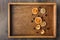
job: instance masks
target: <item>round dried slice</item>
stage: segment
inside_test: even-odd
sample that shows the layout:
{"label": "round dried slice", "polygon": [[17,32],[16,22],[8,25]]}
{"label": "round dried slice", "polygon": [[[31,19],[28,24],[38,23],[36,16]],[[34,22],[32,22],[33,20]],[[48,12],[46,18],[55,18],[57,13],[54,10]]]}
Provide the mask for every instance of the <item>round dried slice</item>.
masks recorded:
{"label": "round dried slice", "polygon": [[37,31],[38,30],[40,29],[40,25],[38,25],[35,27]]}
{"label": "round dried slice", "polygon": [[41,30],[41,34],[44,34],[46,32],[43,30]]}
{"label": "round dried slice", "polygon": [[44,14],[46,11],[46,9],[45,8],[41,8],[40,11],[40,13]]}
{"label": "round dried slice", "polygon": [[38,8],[33,8],[32,11],[33,14],[37,14],[38,12]]}
{"label": "round dried slice", "polygon": [[35,23],[38,24],[42,23],[42,18],[40,17],[36,17],[35,19]]}
{"label": "round dried slice", "polygon": [[46,22],[44,21],[40,24],[42,28],[43,27],[46,26]]}

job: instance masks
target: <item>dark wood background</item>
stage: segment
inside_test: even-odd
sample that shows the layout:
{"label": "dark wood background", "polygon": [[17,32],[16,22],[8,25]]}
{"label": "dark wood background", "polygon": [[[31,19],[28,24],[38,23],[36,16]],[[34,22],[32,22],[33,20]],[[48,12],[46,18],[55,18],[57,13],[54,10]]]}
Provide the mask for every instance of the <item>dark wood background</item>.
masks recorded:
{"label": "dark wood background", "polygon": [[[48,38],[50,39],[44,39],[46,38],[40,39],[41,38],[37,39],[29,39],[23,38],[25,39],[20,39],[14,38],[16,39],[12,38],[8,38],[8,20],[7,22],[8,16],[8,3],[11,2],[46,2],[46,0],[0,0],[0,40],[60,40],[60,24],[59,26],[60,22],[60,0],[56,0],[57,6],[57,24],[56,22],[57,26],[57,37],[53,39]],[[55,0],[49,0],[47,1],[53,2]]]}

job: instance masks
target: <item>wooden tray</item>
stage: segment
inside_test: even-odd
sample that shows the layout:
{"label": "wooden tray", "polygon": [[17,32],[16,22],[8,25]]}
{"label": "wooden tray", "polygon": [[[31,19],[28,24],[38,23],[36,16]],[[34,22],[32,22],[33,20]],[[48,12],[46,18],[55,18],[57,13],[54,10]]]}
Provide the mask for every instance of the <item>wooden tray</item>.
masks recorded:
{"label": "wooden tray", "polygon": [[[8,3],[8,37],[11,38],[56,38],[56,3]],[[46,15],[43,15],[44,20],[48,23],[47,24],[45,28],[44,27],[45,32],[46,33],[42,35],[40,34],[41,30],[37,30],[33,28],[37,25],[35,23],[31,21],[32,19],[40,15],[41,14],[33,15],[32,13],[32,9],[35,8],[39,8],[37,7],[45,8],[47,12],[46,11]]]}

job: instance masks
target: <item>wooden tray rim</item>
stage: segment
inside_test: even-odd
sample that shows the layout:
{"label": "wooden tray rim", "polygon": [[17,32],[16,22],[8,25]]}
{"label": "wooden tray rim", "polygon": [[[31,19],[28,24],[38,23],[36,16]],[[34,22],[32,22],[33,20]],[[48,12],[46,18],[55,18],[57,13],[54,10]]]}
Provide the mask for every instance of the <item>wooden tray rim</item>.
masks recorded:
{"label": "wooden tray rim", "polygon": [[[56,17],[57,19],[56,14],[57,16],[56,11],[56,3],[8,3],[8,38],[56,38],[56,20],[57,22]],[[18,5],[16,4],[23,5],[35,5],[33,4],[40,5],[54,5],[54,9],[53,7],[54,11],[53,9],[54,13],[53,12],[54,16],[54,36],[10,36],[10,5]]]}

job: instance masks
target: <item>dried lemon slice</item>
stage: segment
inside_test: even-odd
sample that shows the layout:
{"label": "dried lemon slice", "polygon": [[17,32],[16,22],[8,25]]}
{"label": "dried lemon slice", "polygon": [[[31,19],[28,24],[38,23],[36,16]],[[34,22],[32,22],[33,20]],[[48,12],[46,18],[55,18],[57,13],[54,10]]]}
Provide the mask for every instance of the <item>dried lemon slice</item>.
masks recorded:
{"label": "dried lemon slice", "polygon": [[38,26],[34,27],[38,30],[40,29],[40,25],[36,25]]}
{"label": "dried lemon slice", "polygon": [[40,24],[42,28],[43,27],[46,26],[46,22],[44,21]]}
{"label": "dried lemon slice", "polygon": [[40,13],[44,14],[46,11],[46,9],[45,8],[41,8],[40,11]]}
{"label": "dried lemon slice", "polygon": [[44,34],[46,32],[43,30],[41,30],[41,34]]}
{"label": "dried lemon slice", "polygon": [[35,23],[38,24],[42,23],[42,21],[41,17],[36,17],[35,19]]}
{"label": "dried lemon slice", "polygon": [[32,11],[33,14],[37,14],[38,12],[38,8],[33,8]]}

